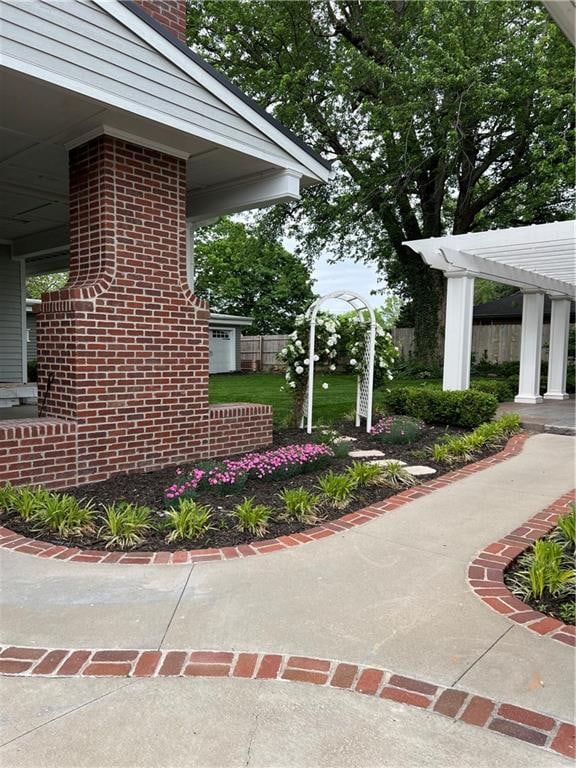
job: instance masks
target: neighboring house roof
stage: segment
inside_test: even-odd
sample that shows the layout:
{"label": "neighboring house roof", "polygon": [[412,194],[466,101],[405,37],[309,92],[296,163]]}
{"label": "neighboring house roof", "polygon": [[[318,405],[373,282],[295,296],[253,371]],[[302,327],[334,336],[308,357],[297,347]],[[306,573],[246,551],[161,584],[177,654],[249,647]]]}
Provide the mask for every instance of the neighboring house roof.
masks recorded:
{"label": "neighboring house roof", "polygon": [[131,0],[120,0],[120,2],[176,47],[190,59],[202,68],[233,94],[240,99],[269,123],[326,168],[330,170],[332,166],[332,162],[325,159],[256,102],[230,81],[226,77],[187,46],[161,24],[145,12],[141,7]]}
{"label": "neighboring house roof", "polygon": [[[481,304],[475,306],[473,315],[474,321],[492,321],[499,320],[503,322],[516,322],[521,320],[522,314],[523,295],[521,290],[506,297]],[[551,299],[546,295],[544,301],[544,316],[545,320],[549,320],[551,312]],[[575,309],[573,301],[571,307],[571,322],[575,321]]]}

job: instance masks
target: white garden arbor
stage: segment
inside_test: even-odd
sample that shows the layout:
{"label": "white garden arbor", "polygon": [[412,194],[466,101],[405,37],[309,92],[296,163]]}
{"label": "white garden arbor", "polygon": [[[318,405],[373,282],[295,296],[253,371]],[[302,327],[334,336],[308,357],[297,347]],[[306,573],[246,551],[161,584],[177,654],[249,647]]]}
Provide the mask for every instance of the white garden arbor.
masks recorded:
{"label": "white garden arbor", "polygon": [[447,278],[447,291],[443,388],[447,390],[461,390],[469,388],[473,310],[474,278],[478,277],[519,287],[523,292],[519,390],[514,402],[523,403],[541,403],[540,378],[544,295],[548,294],[552,301],[547,390],[543,398],[553,400],[567,399],[566,384],[570,305],[576,294],[576,221],[564,221],[553,223],[404,242],[433,268],[442,270]]}
{"label": "white garden arbor", "polygon": [[[356,311],[358,317],[362,322],[366,322],[362,316],[367,311],[368,317],[364,350],[364,361],[362,373],[358,376],[357,387],[356,416],[355,423],[359,428],[361,417],[365,417],[367,433],[371,431],[376,330],[376,320],[374,311],[367,299],[354,292],[345,290],[338,290],[325,295],[316,300],[307,310],[306,317],[310,320],[309,343],[308,353],[309,359],[308,381],[306,395],[306,425],[307,433],[311,435],[312,427],[315,363],[315,342],[317,319],[321,307],[331,300],[340,300],[345,302]],[[301,427],[304,423],[304,413],[303,415]]]}

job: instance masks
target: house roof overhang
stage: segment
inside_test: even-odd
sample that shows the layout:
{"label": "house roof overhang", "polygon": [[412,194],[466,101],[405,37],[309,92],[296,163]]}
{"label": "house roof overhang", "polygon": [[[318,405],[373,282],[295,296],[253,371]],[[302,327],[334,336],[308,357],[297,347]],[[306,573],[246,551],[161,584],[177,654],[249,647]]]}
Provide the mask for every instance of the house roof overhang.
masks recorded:
{"label": "house roof overhang", "polygon": [[465,274],[519,287],[525,290],[533,290],[545,292],[553,296],[565,296],[573,299],[576,294],[576,221],[563,221],[546,224],[409,241],[403,243],[421,256],[426,263],[433,268],[442,270],[447,276]]}

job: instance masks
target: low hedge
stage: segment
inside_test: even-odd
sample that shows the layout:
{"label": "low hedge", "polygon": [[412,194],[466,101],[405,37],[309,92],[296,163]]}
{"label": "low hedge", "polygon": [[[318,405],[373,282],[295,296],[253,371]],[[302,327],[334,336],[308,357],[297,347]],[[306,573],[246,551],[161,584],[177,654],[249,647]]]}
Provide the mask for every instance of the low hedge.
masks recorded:
{"label": "low hedge", "polygon": [[470,384],[472,390],[486,392],[495,396],[499,402],[505,402],[513,400],[517,392],[517,386],[510,380],[500,380],[473,382]]}
{"label": "low hedge", "polygon": [[483,391],[474,390],[456,391],[445,391],[435,388],[399,387],[386,394],[384,400],[385,407],[390,413],[408,415],[432,424],[470,428],[474,428],[485,422],[492,420],[498,407],[498,400],[494,395]]}

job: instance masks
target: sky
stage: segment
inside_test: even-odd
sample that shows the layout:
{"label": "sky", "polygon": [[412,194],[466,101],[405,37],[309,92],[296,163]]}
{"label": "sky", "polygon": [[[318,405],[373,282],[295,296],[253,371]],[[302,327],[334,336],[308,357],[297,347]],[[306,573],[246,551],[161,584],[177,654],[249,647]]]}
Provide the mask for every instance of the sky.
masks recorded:
{"label": "sky", "polygon": [[[333,264],[329,263],[327,254],[320,254],[312,271],[312,277],[314,281],[313,291],[321,296],[334,291],[344,289],[350,290],[360,294],[369,301],[373,307],[381,306],[386,298],[383,294],[371,295],[371,291],[382,289],[382,284],[378,285],[377,272],[375,266],[349,259],[339,260]],[[344,312],[350,309],[342,301],[337,301],[326,306],[334,312]],[[296,243],[292,238],[283,238],[283,245],[289,251],[294,252]]]}

